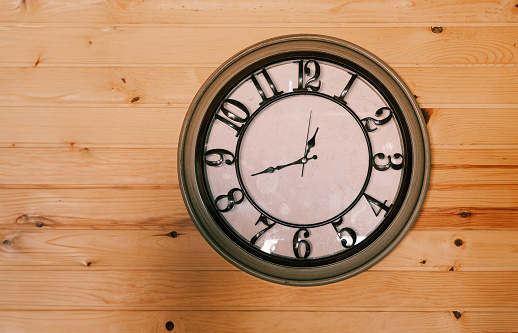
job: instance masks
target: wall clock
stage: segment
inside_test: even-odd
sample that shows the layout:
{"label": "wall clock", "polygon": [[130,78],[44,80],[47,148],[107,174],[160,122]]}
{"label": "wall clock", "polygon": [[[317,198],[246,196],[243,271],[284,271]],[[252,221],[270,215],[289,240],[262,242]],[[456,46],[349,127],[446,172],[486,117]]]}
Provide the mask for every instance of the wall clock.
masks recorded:
{"label": "wall clock", "polygon": [[178,166],[181,191],[189,213],[203,237],[224,258],[244,271],[271,282],[302,286],[331,283],[351,277],[371,267],[389,253],[411,228],[423,203],[429,179],[430,151],[426,127],[420,110],[412,94],[395,72],[379,59],[356,45],[334,38],[316,35],[293,35],[270,39],[247,48],[228,60],[209,77],[195,97],[186,115],[179,143]]}

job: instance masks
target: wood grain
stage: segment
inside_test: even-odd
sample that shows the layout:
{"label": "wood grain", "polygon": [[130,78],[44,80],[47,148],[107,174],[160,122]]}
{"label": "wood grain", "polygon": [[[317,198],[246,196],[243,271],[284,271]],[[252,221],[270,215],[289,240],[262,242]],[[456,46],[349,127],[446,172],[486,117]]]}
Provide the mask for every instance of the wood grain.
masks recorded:
{"label": "wood grain", "polygon": [[68,27],[4,25],[0,31],[0,40],[9,40],[6,44],[10,51],[0,54],[0,66],[47,67],[78,65],[91,66],[180,65],[194,67],[201,66],[218,66],[234,54],[253,44],[272,37],[301,33],[308,33],[332,36],[357,44],[378,56],[391,66],[418,65],[514,65],[518,64],[518,49],[517,44],[518,26],[446,27],[440,34],[432,32],[431,26],[406,27],[266,27],[259,29],[252,27],[243,27],[239,29],[228,27],[145,26],[137,25],[111,27],[104,25],[81,27]]}
{"label": "wood grain", "polygon": [[[218,255],[205,241],[193,225],[179,226],[172,224],[167,231],[147,230],[56,230],[46,225],[25,230],[0,230],[0,265],[3,270],[47,270],[51,267],[55,270],[67,271],[76,270],[145,270],[150,271],[175,270],[238,270]],[[508,271],[518,271],[518,246],[516,242],[518,231],[465,231],[461,230],[449,231],[421,231],[411,231],[396,249],[386,258],[370,270],[373,271],[489,271],[493,272]],[[170,236],[173,230],[176,237]]]}
{"label": "wood grain", "polygon": [[93,309],[116,310],[214,310],[223,308],[229,310],[301,310],[324,311],[429,311],[446,310],[469,311],[486,309],[493,311],[516,311],[518,307],[518,272],[383,272],[369,271],[348,280],[329,285],[309,288],[278,285],[259,280],[241,271],[167,271],[98,271],[90,270],[62,272],[58,271],[11,271],[4,271],[0,277],[0,286],[4,296],[0,300],[0,310],[37,310],[51,307],[55,310]]}
{"label": "wood grain", "polygon": [[[501,208],[483,207],[479,208],[470,206],[469,204],[455,208],[424,208],[421,212],[413,228],[415,230],[514,230],[518,220],[518,209],[512,206],[505,208]],[[478,199],[474,198],[475,202]]]}
{"label": "wood grain", "polygon": [[[42,185],[47,184],[60,185],[163,185],[178,186],[177,163],[177,149],[161,148],[90,148],[86,145],[71,142],[68,148],[0,148],[0,185]],[[433,150],[438,156],[433,160],[432,179],[432,186],[474,185],[518,185],[518,149],[484,150]]]}
{"label": "wood grain", "polygon": [[91,147],[92,145],[110,147],[122,146],[129,147],[172,146],[176,148],[187,107],[105,107],[101,108],[76,106],[63,106],[39,107],[0,107],[0,123],[4,124],[0,133],[0,147]]}
{"label": "wood grain", "polygon": [[[433,147],[448,145],[459,150],[469,145],[491,145],[491,149],[495,149],[494,145],[516,145],[518,142],[518,136],[515,136],[518,123],[517,117],[514,116],[518,109],[510,108],[506,108],[500,109],[496,103],[493,107],[485,109],[470,108],[446,109],[424,109],[423,112],[428,118],[427,126],[431,142]],[[437,157],[435,153],[433,158]]]}
{"label": "wood grain", "polygon": [[[85,0],[72,1],[0,0],[0,131],[0,332],[170,332],[165,323],[174,322],[173,332],[496,332],[518,332],[518,115],[518,8],[515,0],[400,0],[396,1],[290,0],[239,1]],[[192,223],[179,191],[176,163],[178,140],[185,113],[199,87],[217,66],[238,51],[265,38],[292,33],[316,33],[340,37],[368,49],[393,67],[415,95],[427,122],[432,152],[432,177],[423,209],[411,232],[389,256],[365,273],[332,285],[310,288],[275,285],[249,276],[225,261],[208,245]]]}
{"label": "wood grain", "polygon": [[36,189],[4,189],[0,191],[1,217],[3,224],[19,227],[23,225],[30,225],[34,227],[34,223],[39,221],[48,226],[59,227],[63,225],[70,225],[74,228],[85,229],[109,227],[113,228],[130,226],[134,228],[148,228],[159,229],[172,224],[192,223],[185,207],[179,190],[160,186],[155,186],[148,188],[117,187],[113,188],[94,188],[56,189],[43,186]]}
{"label": "wood grain", "polygon": [[[0,122],[3,126],[0,136],[0,147],[60,147],[91,148],[97,146],[113,148],[118,147],[135,147],[142,148],[165,147],[176,148],[181,128],[188,106],[150,107],[135,105],[116,107],[84,107],[80,105],[68,107],[57,105],[44,107],[18,107],[6,106],[0,107]],[[428,120],[427,126],[432,146],[434,163],[447,164],[459,160],[471,165],[484,159],[483,164],[518,164],[515,147],[518,143],[518,120],[515,116],[518,112],[518,108],[465,108],[436,109],[429,108],[422,110]],[[483,148],[480,151],[467,149]],[[454,158],[457,153],[459,158]]]}
{"label": "wood grain", "polygon": [[131,149],[89,148],[71,143],[69,148],[46,148],[34,149],[28,148],[3,150],[4,154],[0,154],[0,161],[4,166],[0,172],[0,184],[6,185],[13,184],[41,184],[94,185],[98,184],[107,185],[171,185],[178,186],[178,176],[176,171],[177,149]]}
{"label": "wood grain", "polygon": [[95,22],[111,24],[128,23],[139,23],[211,24],[243,25],[252,24],[271,24],[326,23],[336,25],[351,23],[363,23],[368,24],[383,23],[392,24],[441,22],[453,24],[464,23],[492,23],[515,22],[518,12],[513,6],[513,2],[504,0],[481,1],[459,0],[455,1],[441,0],[429,1],[421,0],[390,2],[383,1],[353,2],[344,2],[337,0],[328,0],[316,2],[308,0],[293,2],[285,0],[281,1],[270,0],[252,3],[235,1],[222,4],[218,2],[195,2],[183,0],[171,3],[158,0],[141,1],[123,0],[102,0],[70,2],[63,0],[49,2],[29,1],[3,1],[0,10],[0,22],[38,22],[91,23]]}
{"label": "wood grain", "polygon": [[[48,227],[62,229],[151,229],[171,231],[171,227],[176,227],[192,224],[178,188],[163,186],[140,187],[132,186],[75,186],[71,188],[56,187],[47,185],[19,189],[4,187],[0,192],[0,223],[3,228],[15,229],[38,228],[34,225],[39,222]],[[438,229],[454,230],[459,229],[479,229],[518,230],[517,218],[518,214],[518,187],[493,185],[484,187],[465,187],[453,186],[441,188],[431,188],[428,192],[421,216],[415,227],[423,230]]]}
{"label": "wood grain", "polygon": [[[5,68],[0,71],[0,80],[3,88],[0,92],[0,106],[64,106],[74,107],[82,106],[108,107],[119,106],[134,107],[138,105],[154,106],[189,105],[198,89],[209,75],[214,71],[215,67],[104,67],[86,68],[82,67],[50,68]],[[461,104],[478,108],[482,105],[503,106],[509,105],[515,108],[518,103],[518,67],[476,67],[476,69],[465,67],[397,67],[395,69],[417,97],[420,106],[424,108],[445,108]]]}
{"label": "wood grain", "polygon": [[174,332],[181,333],[193,332],[202,333],[216,332],[221,333],[261,333],[265,332],[288,333],[296,331],[304,331],[310,328],[312,332],[338,332],[351,333],[358,332],[358,326],[367,332],[410,333],[416,332],[431,333],[439,332],[452,333],[518,333],[518,314],[514,312],[443,311],[429,312],[370,312],[360,311],[346,312],[328,311],[324,312],[310,311],[230,311],[226,310],[216,311],[56,311],[30,311],[1,311],[0,316],[0,328],[10,332],[56,332],[61,330],[79,333],[97,331],[104,331],[108,327],[114,332],[135,332],[147,333],[151,332],[164,333],[169,332],[165,325],[170,321],[174,326]]}

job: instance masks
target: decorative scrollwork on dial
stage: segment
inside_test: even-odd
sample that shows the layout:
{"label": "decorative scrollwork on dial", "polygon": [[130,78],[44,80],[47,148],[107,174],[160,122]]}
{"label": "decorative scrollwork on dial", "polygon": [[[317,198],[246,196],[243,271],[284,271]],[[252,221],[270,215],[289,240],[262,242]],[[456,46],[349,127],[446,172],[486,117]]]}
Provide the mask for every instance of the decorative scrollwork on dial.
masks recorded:
{"label": "decorative scrollwork on dial", "polygon": [[[399,163],[393,163],[392,156],[390,155],[386,156],[382,153],[377,153],[379,154],[374,155],[372,160],[372,164],[375,169],[379,171],[383,171],[387,170],[391,168],[395,170],[399,170],[403,168],[404,164],[403,154],[397,153],[393,155],[393,159],[400,160],[402,161]],[[386,158],[388,159],[388,163],[384,164],[377,164],[376,162],[376,158],[383,160]]]}
{"label": "decorative scrollwork on dial", "polygon": [[366,131],[369,132],[375,131],[378,127],[375,126],[378,126],[383,125],[389,122],[392,117],[392,112],[390,108],[386,107],[383,107],[378,109],[375,113],[375,117],[380,118],[385,112],[386,109],[388,113],[388,115],[387,116],[381,119],[376,119],[371,117],[367,117],[362,119],[361,120],[364,125]]}

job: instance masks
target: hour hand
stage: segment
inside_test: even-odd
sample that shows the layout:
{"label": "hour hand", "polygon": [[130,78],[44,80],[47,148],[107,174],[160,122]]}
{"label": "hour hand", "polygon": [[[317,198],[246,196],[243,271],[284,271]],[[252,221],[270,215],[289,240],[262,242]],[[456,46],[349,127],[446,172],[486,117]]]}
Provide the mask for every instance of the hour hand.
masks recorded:
{"label": "hour hand", "polygon": [[274,167],[270,167],[262,171],[251,175],[252,176],[253,176],[265,173],[272,173],[276,170],[279,170],[285,168],[285,167],[297,164],[301,164],[304,162],[302,162],[304,158],[300,158],[300,159],[294,162],[287,164]]}
{"label": "hour hand", "polygon": [[253,176],[265,173],[272,173],[277,170],[279,170],[292,165],[303,164],[307,163],[307,161],[313,159],[317,159],[317,156],[315,155],[310,158],[303,157],[291,163],[274,167],[270,167],[262,171],[251,175],[252,176]]}
{"label": "hour hand", "polygon": [[265,173],[272,173],[276,170],[275,169],[274,167],[270,167],[262,171],[251,175],[252,176],[253,176]]}
{"label": "hour hand", "polygon": [[306,160],[303,156],[302,158],[298,159],[298,160],[288,164],[278,166],[273,169],[278,170],[279,170],[286,167],[293,165],[302,164],[304,164]]}

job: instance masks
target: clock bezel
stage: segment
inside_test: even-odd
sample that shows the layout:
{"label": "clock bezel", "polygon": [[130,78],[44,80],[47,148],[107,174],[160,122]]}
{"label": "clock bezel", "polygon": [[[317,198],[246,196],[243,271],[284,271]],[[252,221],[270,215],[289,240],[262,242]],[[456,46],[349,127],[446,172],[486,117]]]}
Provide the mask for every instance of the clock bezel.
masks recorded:
{"label": "clock bezel", "polygon": [[[385,64],[375,56],[355,45],[339,39],[316,35],[293,35],[266,40],[240,52],[221,66],[211,75],[200,89],[187,113],[180,138],[178,157],[178,167],[181,191],[188,210],[197,228],[210,245],[227,260],[241,269],[257,277],[277,283],[304,286],[325,284],[349,278],[369,268],[383,258],[397,245],[410,229],[415,221],[424,200],[429,180],[430,164],[430,151],[425,122],[415,99],[401,79]],[[236,237],[231,230],[225,230],[225,225],[219,222],[218,214],[208,202],[200,156],[205,144],[205,133],[215,109],[227,93],[247,75],[271,63],[297,58],[318,59],[334,62],[359,74],[378,90],[388,102],[398,122],[406,123],[402,134],[406,159],[406,175],[394,203],[396,209],[391,210],[381,225],[362,242],[350,250],[319,259],[303,260],[289,259],[290,265],[284,260],[276,260]]]}

